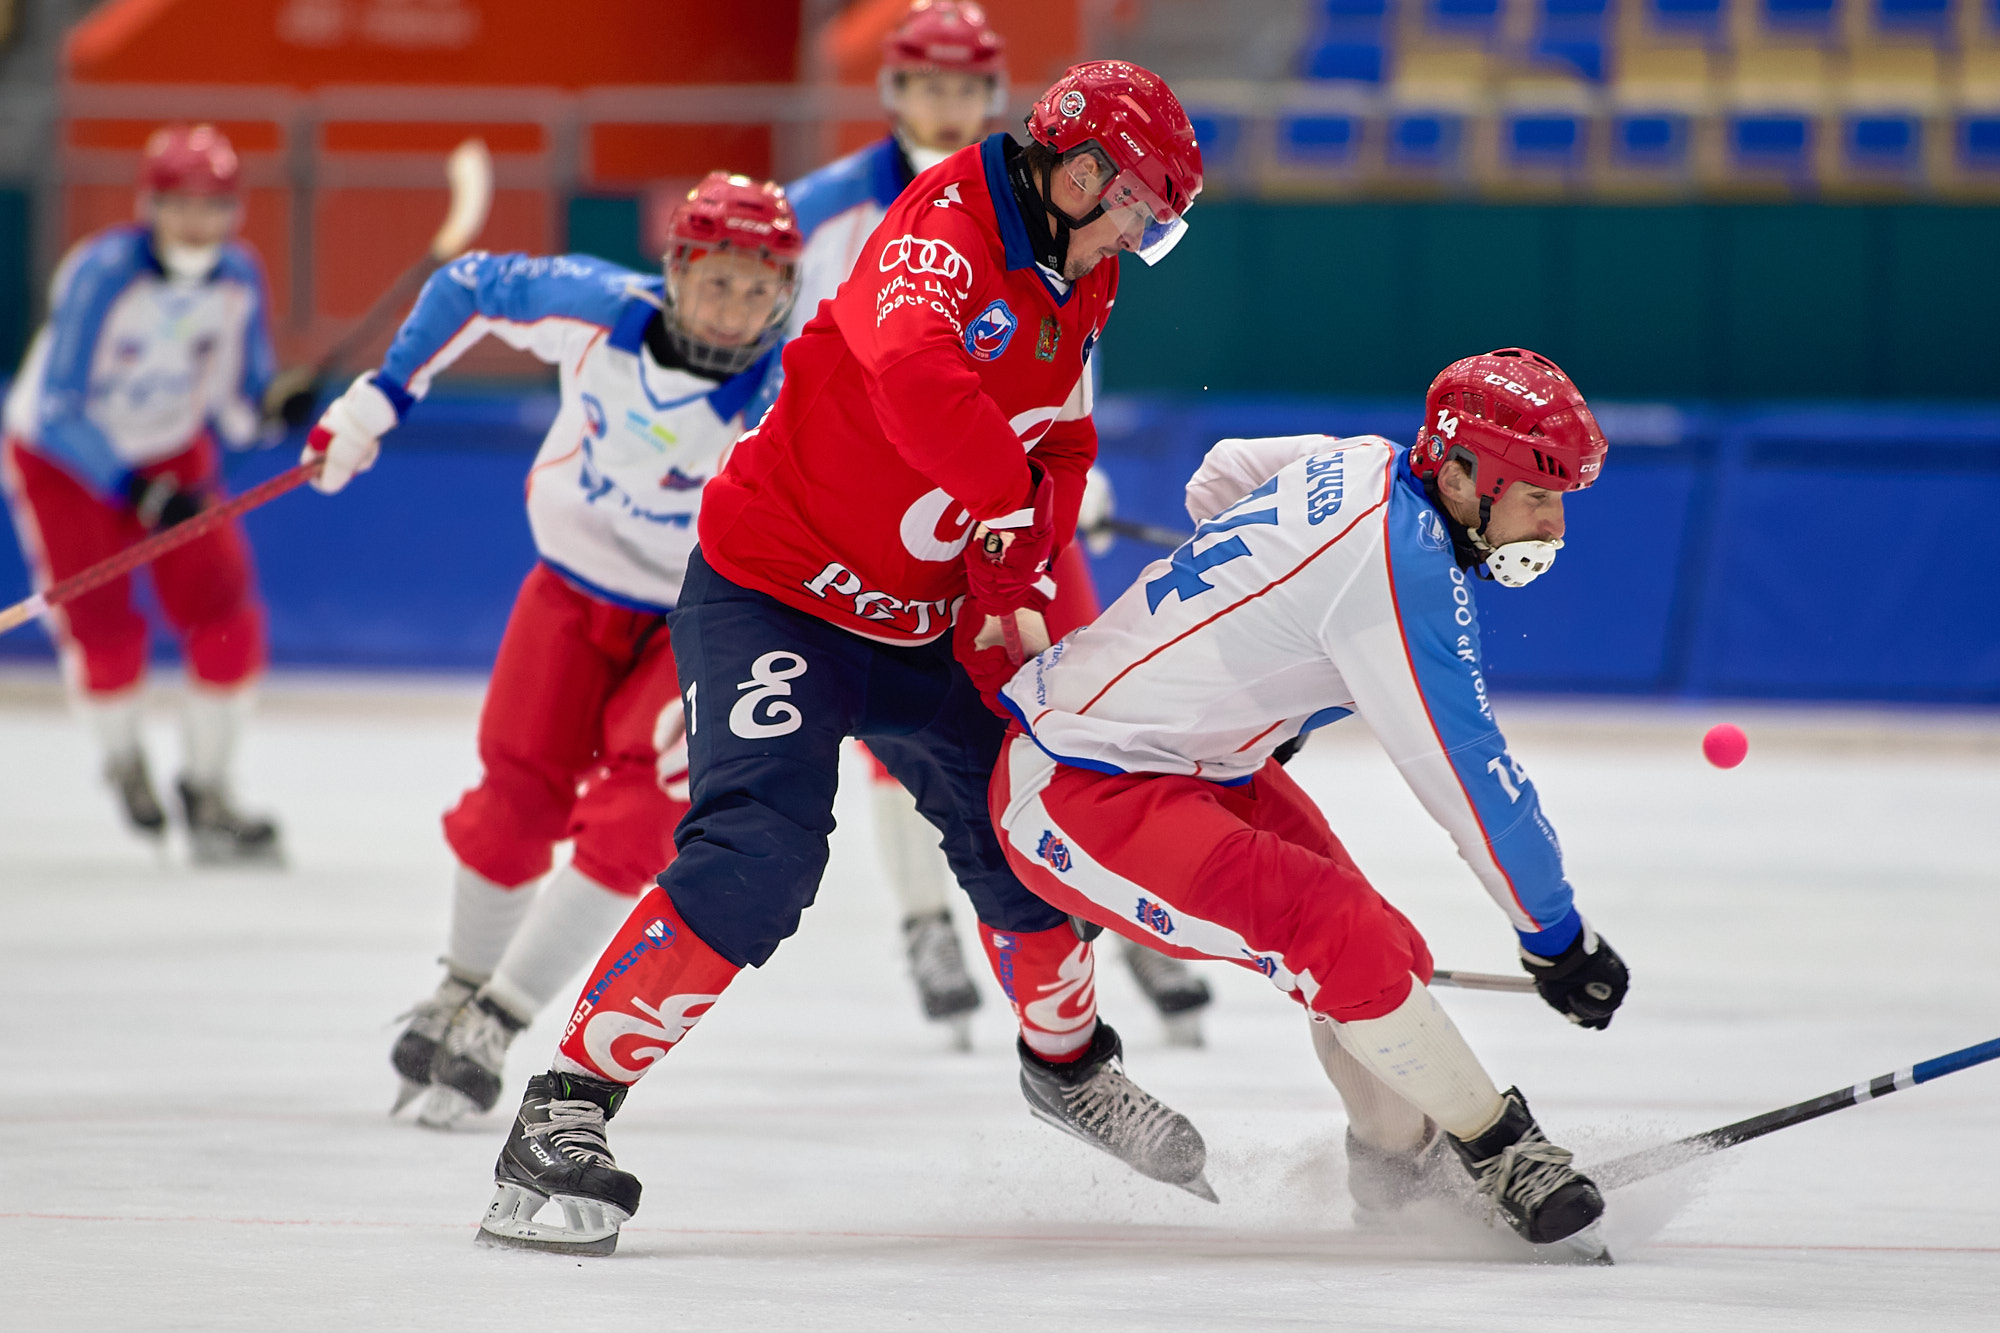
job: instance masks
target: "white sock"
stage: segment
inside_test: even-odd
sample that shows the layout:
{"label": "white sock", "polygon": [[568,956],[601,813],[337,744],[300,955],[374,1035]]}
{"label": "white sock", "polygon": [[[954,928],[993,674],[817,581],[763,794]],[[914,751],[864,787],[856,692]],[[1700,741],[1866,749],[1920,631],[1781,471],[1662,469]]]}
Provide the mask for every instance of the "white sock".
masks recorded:
{"label": "white sock", "polygon": [[1471,1139],[1495,1124],[1504,1108],[1501,1095],[1453,1023],[1424,985],[1415,984],[1408,999],[1392,1013],[1379,1018],[1334,1024],[1339,1044],[1391,1090],[1459,1139]]}
{"label": "white sock", "polygon": [[1347,1113],[1350,1128],[1357,1140],[1388,1152],[1407,1153],[1422,1144],[1425,1128],[1425,1114],[1393,1091],[1381,1079],[1340,1045],[1333,1022],[1314,1020],[1310,1024],[1315,1050]]}
{"label": "white sock", "polygon": [[488,980],[534,901],[535,889],[532,882],[511,889],[497,884],[461,864],[456,871],[445,964],[476,985]]}
{"label": "white sock", "polygon": [[558,870],[542,888],[497,963],[482,992],[524,1022],[531,1020],[578,972],[602,953],[637,901],[635,896],[616,893],[568,865]]}
{"label": "white sock", "polygon": [[886,875],[904,918],[935,915],[948,909],[949,891],[955,881],[941,848],[939,830],[918,812],[914,800],[900,784],[892,780],[871,782],[877,844]]}
{"label": "white sock", "polygon": [[142,743],[141,687],[136,686],[115,693],[95,694],[80,693],[76,698],[77,707],[107,760],[122,758],[140,753]]}
{"label": "white sock", "polygon": [[196,787],[219,787],[226,783],[253,700],[253,689],[247,685],[220,689],[191,683],[183,712],[183,776]]}

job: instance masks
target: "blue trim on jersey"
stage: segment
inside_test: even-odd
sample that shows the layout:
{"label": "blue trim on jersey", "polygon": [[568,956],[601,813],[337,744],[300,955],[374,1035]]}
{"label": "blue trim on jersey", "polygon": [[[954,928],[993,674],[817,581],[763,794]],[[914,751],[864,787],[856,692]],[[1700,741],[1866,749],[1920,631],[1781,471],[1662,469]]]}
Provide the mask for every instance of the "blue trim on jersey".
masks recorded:
{"label": "blue trim on jersey", "polygon": [[603,588],[542,554],[540,561],[578,591],[596,599],[628,610],[664,616],[672,611],[673,607],[654,604]]}
{"label": "blue trim on jersey", "polygon": [[1036,735],[1017,703],[1003,691],[997,697],[1002,704],[1013,716],[1029,739],[1051,759],[1061,764],[1111,775],[1128,775],[1128,771],[1102,761],[1084,759],[1060,754],[1048,748]]}
{"label": "blue trim on jersey", "polygon": [[1572,906],[1567,915],[1553,925],[1539,932],[1516,932],[1523,948],[1539,957],[1552,958],[1559,955],[1571,946],[1582,932],[1583,922],[1579,912]]}
{"label": "blue trim on jersey", "polygon": [[806,175],[786,187],[802,239],[809,242],[815,232],[827,222],[870,201],[885,209],[896,200],[914,177],[908,174],[904,157],[893,134]]}
{"label": "blue trim on jersey", "polygon": [[411,314],[405,319],[383,361],[381,374],[403,387],[476,316],[528,325],[549,318],[562,318],[614,329],[631,301],[633,288],[645,288],[650,280],[632,271],[588,255],[537,256],[472,252],[441,269],[426,282]]}
{"label": "blue trim on jersey", "polygon": [[[607,338],[608,344],[614,348],[637,356],[643,348],[645,330],[653,315],[660,312],[662,307],[634,295],[619,312]],[[643,281],[642,286],[656,297],[663,297],[664,278],[654,278]]]}
{"label": "blue trim on jersey", "polygon": [[244,285],[251,293],[252,305],[243,330],[242,374],[236,391],[246,404],[261,412],[263,395],[277,373],[277,362],[269,331],[269,301],[267,284],[261,265],[251,251],[239,242],[231,241],[226,244],[216,267],[207,282],[232,281]]}
{"label": "blue trim on jersey", "polygon": [[1308,716],[1300,726],[1298,734],[1302,736],[1312,731],[1341,720],[1352,715],[1353,710],[1343,707],[1331,706],[1319,710]]}
{"label": "blue trim on jersey", "polygon": [[146,227],[135,224],[109,229],[89,242],[54,301],[49,318],[51,346],[44,368],[34,442],[37,452],[57,463],[100,496],[122,499],[125,486],[134,469],[118,456],[107,435],[87,414],[90,379],[99,339],[112,307],[137,277],[161,273]]}
{"label": "blue trim on jersey", "polygon": [[1396,604],[1417,687],[1441,745],[1483,828],[1491,855],[1510,882],[1521,909],[1546,932],[1557,930],[1573,909],[1573,893],[1565,878],[1559,844],[1542,812],[1534,785],[1514,763],[1490,710],[1483,673],[1478,621],[1470,578],[1456,567],[1445,522],[1417,487],[1399,484],[1391,487],[1386,518],[1387,554]]}
{"label": "blue trim on jersey", "polygon": [[982,141],[979,149],[987,186],[1001,237],[1008,271],[1031,269],[1058,306],[1065,305],[1077,287],[1073,282],[1061,291],[1052,283],[1036,261],[1026,224],[1014,195],[1006,164],[1005,146],[1012,140],[1006,132],[996,132]]}
{"label": "blue trim on jersey", "polygon": [[709,403],[719,420],[726,422],[738,415],[763,389],[766,379],[771,376],[779,364],[781,347],[773,347],[749,367],[723,383],[708,395]]}
{"label": "blue trim on jersey", "polygon": [[404,388],[377,370],[370,374],[369,380],[390,402],[396,412],[398,423],[407,418],[416,401]]}

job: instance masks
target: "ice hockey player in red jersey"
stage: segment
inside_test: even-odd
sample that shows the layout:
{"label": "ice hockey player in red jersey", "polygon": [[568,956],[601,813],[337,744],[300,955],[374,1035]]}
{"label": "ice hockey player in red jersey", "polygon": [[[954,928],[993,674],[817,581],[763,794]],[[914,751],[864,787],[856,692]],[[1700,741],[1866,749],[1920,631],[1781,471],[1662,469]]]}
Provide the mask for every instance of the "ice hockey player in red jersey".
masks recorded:
{"label": "ice hockey player in red jersey", "polygon": [[1001,692],[1016,721],[993,782],[992,813],[1013,866],[1049,902],[1107,928],[1192,957],[1223,958],[1260,972],[1312,1014],[1316,1048],[1349,1110],[1349,1185],[1361,1212],[1390,1213],[1419,1196],[1452,1191],[1497,1213],[1530,1243],[1563,1245],[1563,1257],[1601,1257],[1599,1192],[1541,1132],[1517,1089],[1501,1093],[1427,988],[1433,964],[1421,935],[1364,879],[1317,808],[1272,756],[1291,739],[1359,713],[1517,931],[1523,962],[1548,1004],[1584,1027],[1607,1027],[1629,984],[1624,962],[1580,915],[1533,783],[1508,750],[1487,702],[1471,576],[1519,587],[1550,567],[1564,531],[1563,494],[1595,482],[1606,444],[1579,392],[1551,361],[1518,348],[1454,362],[1433,381],[1416,445],[1318,436],[1222,441],[1187,488],[1196,535],[1146,572],[1103,615],[1026,665]]}
{"label": "ice hockey player in red jersey", "polygon": [[[666,616],[679,599],[704,491],[775,367],[777,334],[793,300],[800,243],[790,206],[778,186],[713,172],[671,214],[663,274],[641,275],[587,256],[467,255],[432,277],[396,336],[381,369],[363,375],[327,412],[307,449],[327,454],[318,486],[332,492],[373,461],[379,439],[415,408],[438,374],[483,337],[494,336],[559,366],[561,406],[528,476],[527,507],[540,561],[524,581],[501,643],[478,728],[482,778],[444,819],[445,837],[458,861],[440,985],[414,1006],[391,1054],[402,1083],[397,1109],[428,1088],[418,1119],[441,1128],[498,1100],[504,1055],[514,1037],[601,948],[674,853],[671,834],[687,806],[685,726]],[[574,842],[571,861],[550,874],[557,842]]]}
{"label": "ice hockey player in red jersey", "polygon": [[[1071,69],[1034,106],[1025,148],[999,133],[924,172],[887,212],[850,280],[786,349],[784,390],[708,490],[681,600],[670,618],[689,738],[692,808],[677,831],[678,856],[601,957],[569,1017],[552,1070],[531,1082],[501,1152],[482,1235],[494,1242],[606,1253],[639,1203],[640,1181],[616,1167],[604,1134],[632,1084],[682,1039],[743,967],[764,964],[810,905],[825,865],[841,741],[861,735],[939,829],[956,878],[974,902],[987,955],[1021,1022],[1022,1088],[1034,1113],[1149,1175],[1207,1196],[1204,1144],[1190,1123],[1124,1077],[1119,1039],[1096,1015],[1092,951],[1061,913],[1028,893],[1006,864],[984,804],[1004,729],[989,696],[1014,669],[1006,649],[974,646],[984,620],[1046,605],[1045,564],[1072,533],[1094,449],[1084,368],[1113,305],[1121,251],[1156,262],[1177,242],[1200,183],[1200,154],[1184,110],[1159,78],[1127,63],[1096,62]],[[979,524],[995,532],[998,560],[972,539]],[[553,1199],[561,1223],[533,1219]]]}
{"label": "ice hockey player in red jersey", "polygon": [[[893,128],[882,139],[787,185],[805,241],[799,300],[787,325],[787,337],[795,336],[850,275],[868,238],[915,176],[980,138],[983,126],[1004,111],[1008,89],[1004,39],[979,5],[968,0],[915,0],[901,22],[883,39],[877,84]],[[871,802],[884,879],[897,901],[906,960],[926,1019],[950,1027],[959,1049],[969,1049],[970,1016],[981,998],[967,970],[949,905],[952,878],[934,826],[920,814],[910,796],[871,755]],[[1183,962],[1125,940],[1119,949],[1143,991],[1159,1010],[1173,1044],[1200,1045],[1200,1012],[1210,999],[1206,985]],[[1050,572],[1058,591],[1046,613],[1051,634],[1058,636],[1095,616],[1099,607],[1081,542],[1063,544]],[[1086,527],[1110,516],[1110,484],[1093,468],[1086,492]]]}

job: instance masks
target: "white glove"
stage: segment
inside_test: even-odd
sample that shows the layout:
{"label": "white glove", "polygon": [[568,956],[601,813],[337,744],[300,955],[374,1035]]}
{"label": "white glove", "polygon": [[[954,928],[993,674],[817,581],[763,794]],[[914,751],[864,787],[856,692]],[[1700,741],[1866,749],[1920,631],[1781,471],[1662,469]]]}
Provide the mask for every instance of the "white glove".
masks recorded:
{"label": "white glove", "polygon": [[398,412],[391,401],[372,381],[372,371],[358,377],[341,397],[332,403],[312,430],[300,459],[302,463],[324,455],[324,465],[311,484],[320,492],[331,495],[343,489],[354,476],[371,468],[377,458],[380,437],[398,424]]}
{"label": "white glove", "polygon": [[1108,477],[1097,467],[1093,466],[1088,469],[1078,517],[1078,531],[1083,538],[1087,552],[1093,556],[1103,556],[1117,540],[1114,534],[1104,529],[1104,525],[1114,514],[1116,502],[1115,493]]}

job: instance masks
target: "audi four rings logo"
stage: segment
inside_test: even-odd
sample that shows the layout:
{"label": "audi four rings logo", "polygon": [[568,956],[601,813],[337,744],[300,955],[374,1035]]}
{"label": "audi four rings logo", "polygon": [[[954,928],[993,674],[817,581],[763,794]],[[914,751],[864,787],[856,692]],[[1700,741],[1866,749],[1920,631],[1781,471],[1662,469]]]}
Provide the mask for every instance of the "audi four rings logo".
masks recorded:
{"label": "audi four rings logo", "polygon": [[880,254],[879,271],[888,273],[900,267],[914,274],[932,274],[957,287],[961,296],[970,295],[972,283],[971,264],[945,241],[906,234],[887,243]]}
{"label": "audi four rings logo", "polygon": [[1073,89],[1064,93],[1058,101],[1057,110],[1066,118],[1075,118],[1081,115],[1086,105],[1086,98],[1080,91]]}

